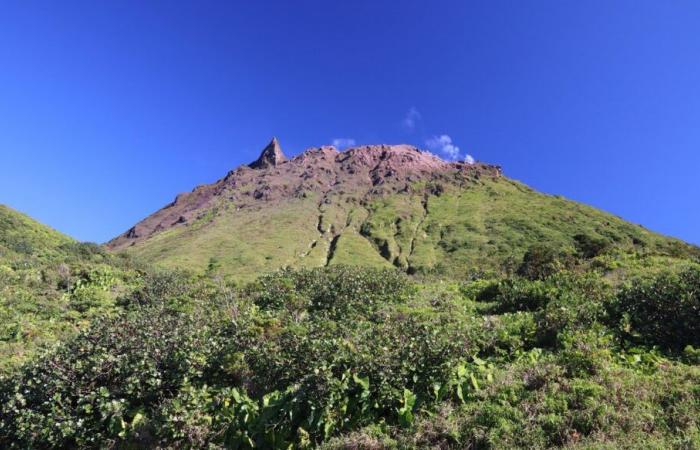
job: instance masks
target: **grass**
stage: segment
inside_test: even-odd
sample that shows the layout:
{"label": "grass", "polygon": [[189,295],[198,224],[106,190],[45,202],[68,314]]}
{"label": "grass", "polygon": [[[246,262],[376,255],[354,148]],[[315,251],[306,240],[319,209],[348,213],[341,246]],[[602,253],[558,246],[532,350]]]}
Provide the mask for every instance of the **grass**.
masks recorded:
{"label": "grass", "polygon": [[222,205],[192,226],[163,232],[127,250],[147,262],[171,268],[182,267],[201,272],[206,270],[212,257],[219,262],[221,274],[240,281],[250,281],[259,274],[285,267],[321,267],[329,263],[331,241],[335,244],[331,263],[380,266],[393,265],[409,272],[448,277],[465,277],[476,271],[502,273],[534,244],[545,243],[566,252],[575,252],[574,236],[584,233],[591,238],[604,240],[620,252],[675,256],[700,255],[700,250],[674,239],[659,235],[607,213],[560,197],[541,194],[516,181],[502,178],[476,180],[462,188],[444,182],[437,190],[434,183],[416,183],[411,193],[394,194],[371,199],[366,204],[342,195],[324,197],[310,192],[305,198],[269,203],[239,210]]}
{"label": "grass", "polygon": [[137,273],[126,258],[113,256],[94,244],[81,244],[66,236],[39,223],[21,213],[0,204],[0,373],[11,371],[31,358],[41,350],[87,326],[92,317],[109,312],[113,307],[115,298],[134,281]]}
{"label": "grass", "polygon": [[151,261],[168,268],[183,267],[196,271],[205,271],[212,257],[220,262],[223,273],[240,280],[250,280],[274,267],[311,265],[320,266],[325,262],[325,255],[311,253],[303,257],[314,240],[319,241],[319,234],[316,228],[318,212],[314,199],[301,199],[294,202],[271,205],[267,208],[220,211],[214,220],[195,229],[181,228],[157,235],[146,245],[134,247],[132,253],[147,261]]}

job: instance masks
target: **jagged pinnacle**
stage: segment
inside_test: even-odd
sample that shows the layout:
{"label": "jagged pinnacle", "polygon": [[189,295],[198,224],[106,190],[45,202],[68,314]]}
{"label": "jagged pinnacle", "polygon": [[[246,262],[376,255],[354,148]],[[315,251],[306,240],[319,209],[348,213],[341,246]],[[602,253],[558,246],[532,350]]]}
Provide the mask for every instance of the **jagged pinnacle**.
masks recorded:
{"label": "jagged pinnacle", "polygon": [[264,169],[269,167],[273,167],[283,162],[288,161],[282,150],[276,137],[273,137],[270,143],[265,147],[256,161],[253,162],[248,166],[254,169]]}

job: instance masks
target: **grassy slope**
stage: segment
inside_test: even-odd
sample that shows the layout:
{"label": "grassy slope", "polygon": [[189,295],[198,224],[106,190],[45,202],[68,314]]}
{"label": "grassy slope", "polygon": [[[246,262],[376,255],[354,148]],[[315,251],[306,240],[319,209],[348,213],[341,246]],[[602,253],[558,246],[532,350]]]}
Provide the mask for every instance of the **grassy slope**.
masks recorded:
{"label": "grassy slope", "polygon": [[3,255],[23,253],[33,253],[36,257],[49,258],[56,255],[56,250],[60,245],[74,242],[72,239],[4,205],[0,205],[0,243],[3,247]]}
{"label": "grassy slope", "polygon": [[664,252],[677,241],[658,235],[597,209],[558,197],[540,194],[517,182],[506,180],[494,182],[488,181],[462,191],[448,191],[438,197],[433,196],[428,199],[427,205],[428,213],[420,228],[414,256],[410,262],[414,266],[425,269],[433,268],[442,263],[446,272],[455,275],[461,275],[470,269],[496,268],[509,258],[520,260],[525,251],[533,244],[546,243],[560,249],[574,248],[573,236],[582,233],[610,240],[615,246],[627,250],[640,250],[644,248],[653,252]]}
{"label": "grassy slope", "polygon": [[591,236],[606,239],[621,250],[649,253],[688,253],[688,248],[678,241],[655,234],[612,215],[559,197],[540,194],[520,183],[504,178],[479,181],[463,189],[448,185],[440,187],[439,195],[430,194],[435,186],[416,185],[413,193],[379,198],[364,206],[342,197],[332,197],[327,205],[315,196],[277,203],[261,203],[260,208],[237,210],[222,206],[192,226],[163,232],[129,250],[147,261],[169,267],[185,267],[204,272],[212,261],[226,274],[241,280],[251,280],[258,274],[284,267],[317,267],[330,264],[385,266],[392,265],[414,272],[461,277],[475,270],[499,270],[509,260],[518,261],[531,245],[544,242],[561,249],[573,249],[575,235],[583,232]]}
{"label": "grassy slope", "polygon": [[95,245],[81,244],[66,236],[39,223],[25,215],[0,204],[0,373],[17,366],[28,359],[41,347],[69,335],[88,323],[89,319],[98,313],[107,311],[113,306],[113,301],[133,274],[126,266],[123,258],[111,256]]}
{"label": "grassy slope", "polygon": [[[282,267],[286,265],[297,265],[305,259],[300,256],[309,251],[309,245],[320,237],[315,228],[318,212],[313,200],[306,199],[284,205],[276,205],[270,208],[250,210],[220,209],[214,220],[205,218],[191,227],[176,229],[154,236],[147,245],[135,247],[134,253],[148,261],[158,262],[167,267],[187,267],[196,270],[205,270],[213,257],[230,274],[243,279],[253,279],[256,275],[276,267]],[[311,265],[322,265],[324,260],[321,255],[308,255],[314,261]]]}

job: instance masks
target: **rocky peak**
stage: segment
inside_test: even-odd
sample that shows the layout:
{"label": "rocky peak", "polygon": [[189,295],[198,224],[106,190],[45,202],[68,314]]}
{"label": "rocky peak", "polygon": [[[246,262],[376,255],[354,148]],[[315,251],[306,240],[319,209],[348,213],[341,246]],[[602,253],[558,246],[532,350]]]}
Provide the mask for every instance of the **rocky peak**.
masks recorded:
{"label": "rocky peak", "polygon": [[265,169],[270,167],[274,167],[288,160],[282,151],[282,150],[277,139],[273,137],[272,141],[265,147],[256,161],[253,162],[248,166],[254,169]]}
{"label": "rocky peak", "polygon": [[284,155],[277,140],[273,138],[255,162],[237,168],[215,183],[197,187],[191,192],[178,195],[175,201],[140,222],[133,228],[110,242],[107,246],[112,249],[121,249],[144,240],[157,233],[175,227],[187,227],[223,204],[235,205],[235,211],[250,208],[262,208],[262,202],[292,202],[311,197],[316,198],[325,205],[333,201],[345,204],[370,201],[372,197],[413,192],[418,181],[433,181],[460,187],[475,182],[482,177],[501,177],[500,167],[479,163],[471,164],[444,161],[431,153],[409,145],[363,145],[339,151],[331,145],[311,148],[289,160]]}

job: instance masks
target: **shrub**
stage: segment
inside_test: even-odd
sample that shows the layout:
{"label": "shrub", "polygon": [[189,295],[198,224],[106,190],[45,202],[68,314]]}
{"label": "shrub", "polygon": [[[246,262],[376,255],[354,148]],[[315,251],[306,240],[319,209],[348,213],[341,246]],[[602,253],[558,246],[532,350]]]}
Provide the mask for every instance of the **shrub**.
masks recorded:
{"label": "shrub", "polygon": [[107,251],[101,246],[97,244],[88,242],[70,242],[61,245],[59,248],[64,251],[73,255],[76,257],[84,259],[90,259],[98,256],[104,258],[108,257]]}
{"label": "shrub", "polygon": [[487,285],[476,298],[481,301],[497,302],[494,311],[499,313],[521,311],[534,311],[541,308],[546,305],[553,293],[551,287],[544,282],[539,280],[533,281],[516,278],[502,280],[498,283]]}
{"label": "shrub", "polygon": [[696,346],[700,345],[700,269],[693,267],[684,270],[679,273],[665,272],[649,280],[641,280],[625,287],[618,293],[618,314],[622,317],[624,330],[627,336],[648,344],[661,346],[673,350],[680,351],[688,345]]}
{"label": "shrub", "polygon": [[379,305],[403,302],[415,290],[405,274],[391,268],[384,270],[345,266],[335,266],[330,268],[294,271],[289,269],[261,277],[258,281],[249,286],[247,290],[261,308],[277,310],[283,308],[297,312],[302,309],[315,313],[321,313],[327,317],[338,318],[348,315],[366,315],[377,309]]}
{"label": "shrub", "polygon": [[569,272],[563,272],[546,279],[548,298],[543,308],[536,313],[537,330],[539,345],[543,346],[560,345],[562,333],[580,330],[586,330],[597,324],[608,323],[608,311],[614,296],[611,287],[595,274],[585,274],[581,275]]}
{"label": "shrub", "polygon": [[[560,332],[590,327],[593,323],[606,321],[611,297],[611,288],[595,274],[580,275],[570,272],[560,272],[544,280],[531,281],[518,278],[508,279],[495,283],[478,283],[482,290],[476,296],[477,300],[493,302],[492,311],[498,313],[533,312],[536,324],[538,345],[550,346],[555,345]],[[462,288],[463,292],[473,294],[471,289]]]}
{"label": "shrub", "polygon": [[561,269],[562,265],[560,261],[560,253],[546,245],[537,244],[532,246],[527,250],[517,271],[517,274],[531,280],[541,280]]}
{"label": "shrub", "polygon": [[575,243],[579,256],[588,259],[593,258],[601,254],[608,249],[611,245],[610,241],[606,239],[594,237],[587,234],[577,234],[574,238]]}
{"label": "shrub", "polygon": [[[90,329],[28,365],[10,378],[0,378],[0,448],[307,448],[325,444],[325,448],[515,448],[651,446],[661,448],[691,448],[699,442],[700,371],[696,346],[687,345],[681,359],[666,358],[659,350],[642,347],[622,350],[612,327],[623,314],[611,294],[611,287],[597,274],[556,273],[542,280],[515,279],[431,284],[414,292],[414,284],[399,272],[338,267],[325,269],[277,272],[236,291],[206,276],[162,272],[143,276],[143,285],[121,299],[113,317],[95,320]],[[699,276],[684,272],[662,286],[666,295],[693,297]],[[110,271],[82,272],[73,292],[111,286]],[[0,329],[7,345],[26,329],[22,327]],[[627,324],[633,323],[633,314],[626,310]],[[679,288],[677,293],[665,292],[670,285]],[[697,330],[688,327],[686,334],[697,336]],[[684,311],[685,317],[692,317],[692,308]]]}
{"label": "shrub", "polygon": [[92,285],[78,285],[73,288],[70,294],[70,307],[76,311],[81,313],[85,313],[91,310],[97,310],[107,308],[113,304],[112,298],[106,290],[98,286]]}
{"label": "shrub", "polygon": [[187,271],[155,270],[144,274],[139,287],[128,294],[118,299],[117,304],[126,309],[137,308],[150,305],[155,305],[183,312],[191,310],[194,304],[198,302],[206,302],[211,300],[212,295],[218,288],[208,279],[195,277]]}
{"label": "shrub", "polygon": [[217,342],[207,321],[198,321],[191,315],[172,314],[161,308],[149,307],[96,322],[91,329],[46,357],[25,367],[14,379],[5,381],[0,388],[0,448],[15,448],[108,446],[129,433],[146,419],[153,419],[153,413],[164,400],[173,396],[186,381],[199,379],[206,369],[207,355],[217,350]]}

